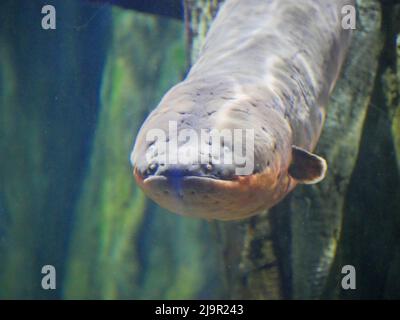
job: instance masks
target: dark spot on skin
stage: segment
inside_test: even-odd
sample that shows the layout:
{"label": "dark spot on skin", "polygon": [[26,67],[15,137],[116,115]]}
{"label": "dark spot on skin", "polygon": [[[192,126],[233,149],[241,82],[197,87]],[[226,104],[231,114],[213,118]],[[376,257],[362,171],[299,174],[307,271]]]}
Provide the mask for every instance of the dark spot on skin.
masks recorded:
{"label": "dark spot on skin", "polygon": [[251,101],[251,105],[256,108],[257,107],[256,103],[252,102]]}
{"label": "dark spot on skin", "polygon": [[247,110],[245,110],[234,108],[233,107],[232,111],[243,113],[247,114],[250,112]]}
{"label": "dark spot on skin", "polygon": [[207,112],[208,116],[210,116],[215,113],[217,112],[215,111],[209,111],[211,112]]}
{"label": "dark spot on skin", "polygon": [[267,131],[265,127],[262,127],[262,129],[264,132],[268,132]]}
{"label": "dark spot on skin", "polygon": [[148,147],[150,147],[155,144],[156,140],[157,142],[158,137],[157,136],[154,140],[148,143]]}
{"label": "dark spot on skin", "polygon": [[288,113],[285,112],[284,117],[285,119],[289,119],[289,117]]}

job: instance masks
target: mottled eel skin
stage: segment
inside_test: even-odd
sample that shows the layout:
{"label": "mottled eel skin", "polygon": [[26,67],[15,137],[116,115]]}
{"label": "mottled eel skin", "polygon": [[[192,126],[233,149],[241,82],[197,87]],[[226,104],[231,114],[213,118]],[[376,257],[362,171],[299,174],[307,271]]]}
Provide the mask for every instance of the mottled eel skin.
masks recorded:
{"label": "mottled eel skin", "polygon": [[[342,8],[346,5],[356,6],[353,0],[228,0],[221,8],[210,29],[199,57],[184,80],[168,91],[158,106],[148,117],[138,134],[131,156],[135,180],[148,196],[160,205],[176,213],[209,219],[230,220],[248,217],[275,205],[299,183],[316,183],[323,179],[327,168],[325,159],[311,153],[318,142],[325,116],[325,107],[336,82],[350,43],[351,31],[342,27]],[[189,165],[162,163],[157,158],[164,150],[160,148],[157,140],[148,141],[147,133],[152,129],[162,129],[166,134],[166,142],[170,143],[169,121],[176,121],[178,130],[192,129],[199,133],[201,129],[254,129],[254,152],[246,156],[246,161],[254,162],[254,169],[250,175],[236,175],[235,165],[227,165],[210,162],[207,166],[195,161]],[[184,152],[185,142],[179,142],[177,152]],[[202,146],[202,150],[211,155],[212,151]],[[234,153],[232,144],[224,148]],[[151,154],[152,158],[146,157],[146,153]]]}

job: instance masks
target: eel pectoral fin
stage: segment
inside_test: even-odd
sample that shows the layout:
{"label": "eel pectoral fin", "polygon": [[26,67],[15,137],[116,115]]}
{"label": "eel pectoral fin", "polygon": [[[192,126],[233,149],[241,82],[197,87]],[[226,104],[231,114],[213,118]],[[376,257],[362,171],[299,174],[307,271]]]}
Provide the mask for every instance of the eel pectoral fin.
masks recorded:
{"label": "eel pectoral fin", "polygon": [[327,169],[327,165],[326,160],[321,157],[316,155],[296,146],[292,146],[292,163],[290,164],[288,172],[291,177],[300,183],[307,184],[314,184],[319,182],[324,179]]}

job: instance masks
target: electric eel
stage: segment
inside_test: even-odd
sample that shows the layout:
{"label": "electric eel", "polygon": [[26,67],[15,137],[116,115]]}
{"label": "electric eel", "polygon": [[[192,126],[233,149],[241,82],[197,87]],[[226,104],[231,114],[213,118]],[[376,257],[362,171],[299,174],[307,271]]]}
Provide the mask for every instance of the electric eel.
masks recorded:
{"label": "electric eel", "polygon": [[[327,171],[326,161],[321,157],[312,153],[318,142],[325,118],[325,108],[338,77],[351,41],[351,29],[343,27],[344,6],[356,6],[353,0],[227,0],[221,7],[209,30],[199,56],[184,80],[169,90],[143,124],[137,136],[131,156],[134,177],[142,190],[159,205],[178,214],[209,219],[227,220],[242,219],[264,211],[278,203],[298,184],[310,184],[321,182]],[[214,132],[224,133],[214,140]]]}

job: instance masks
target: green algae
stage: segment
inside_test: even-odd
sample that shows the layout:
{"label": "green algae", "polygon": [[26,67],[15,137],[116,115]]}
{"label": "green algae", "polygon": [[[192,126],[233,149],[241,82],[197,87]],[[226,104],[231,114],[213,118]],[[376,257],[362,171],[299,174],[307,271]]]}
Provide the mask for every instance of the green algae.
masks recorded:
{"label": "green algae", "polygon": [[[82,67],[96,78],[96,67],[85,65],[85,59],[93,53],[85,44],[85,38],[90,32],[90,26],[78,33],[69,26],[79,25],[81,16],[90,13],[75,3],[67,4],[58,1],[54,2],[67,23],[60,23],[57,31],[45,31],[40,28],[40,17],[37,2],[12,0],[3,2],[0,20],[0,80],[0,147],[1,153],[0,196],[6,219],[1,219],[0,224],[3,231],[0,244],[0,298],[57,298],[61,296],[60,285],[56,291],[46,291],[41,288],[41,269],[43,265],[50,264],[56,266],[59,279],[63,277],[65,252],[65,243],[68,236],[71,208],[76,192],[75,187],[79,181],[85,145],[83,137],[89,136],[90,128],[85,121],[89,118],[86,111],[95,109],[80,107],[95,104],[96,94],[96,80],[86,84],[84,77],[77,77]],[[91,34],[91,39],[98,42],[99,59],[103,48],[102,36]],[[102,26],[98,25],[98,30],[102,31]]]}
{"label": "green algae", "polygon": [[126,298],[140,299],[149,298],[157,299],[166,298],[198,298],[215,272],[213,250],[207,249],[207,225],[203,222],[175,216],[155,206],[146,198],[135,184],[129,162],[129,156],[135,136],[148,111],[154,108],[167,89],[180,80],[184,72],[184,47],[182,23],[117,9],[113,9],[112,38],[103,77],[100,112],[90,165],[76,212],[77,217],[73,234],[64,293],[66,298],[84,298],[93,297],[105,299]]}

